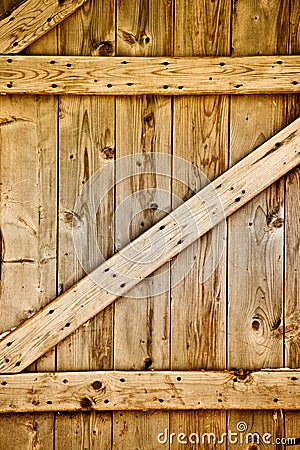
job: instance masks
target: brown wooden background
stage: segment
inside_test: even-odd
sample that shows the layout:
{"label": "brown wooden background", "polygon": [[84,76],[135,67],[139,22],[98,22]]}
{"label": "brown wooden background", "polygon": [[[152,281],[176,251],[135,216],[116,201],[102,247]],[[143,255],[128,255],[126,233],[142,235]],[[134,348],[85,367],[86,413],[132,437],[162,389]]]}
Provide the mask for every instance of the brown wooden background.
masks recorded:
{"label": "brown wooden background", "polygon": [[[1,185],[1,308],[0,333],[16,326],[83,276],[72,246],[72,214],[75,200],[82,186],[95,171],[115,158],[138,152],[168,152],[194,163],[213,179],[299,115],[299,97],[295,95],[180,97],[143,96],[139,97],[13,96],[0,97]],[[299,258],[299,168],[252,200],[227,221],[226,250],[217,269],[207,282],[201,284],[197,281],[211,241],[211,233],[185,251],[198,256],[193,269],[180,285],[161,296],[142,299],[121,299],[92,320],[31,367],[31,371],[63,371],[115,369],[122,370],[147,370],[254,369],[280,367],[299,367],[300,355]],[[182,56],[298,54],[300,49],[300,3],[293,0],[89,0],[80,10],[22,53],[43,55],[140,56]],[[224,412],[199,410],[191,412],[97,412],[0,415],[0,450],[48,449],[109,449],[142,450],[168,448],[157,443],[157,434],[167,428],[172,432],[213,432],[220,435],[241,420],[247,423],[250,431],[269,432],[276,436],[298,437],[300,427],[299,412],[243,411]],[[136,189],[167,186],[157,178],[145,177],[126,184],[108,195],[98,217],[99,242],[107,257],[113,254],[111,223],[115,206]],[[133,239],[161,217],[161,211],[148,209],[131,226]],[[173,192],[186,199],[189,194],[184,187],[173,182]],[[0,2],[0,14],[19,1]],[[236,444],[236,450],[259,447]],[[259,448],[285,448],[274,444]],[[179,450],[182,446],[174,443],[170,448]],[[175,275],[170,261],[170,277]],[[226,444],[215,447],[226,450]],[[208,444],[199,448],[215,448]]]}

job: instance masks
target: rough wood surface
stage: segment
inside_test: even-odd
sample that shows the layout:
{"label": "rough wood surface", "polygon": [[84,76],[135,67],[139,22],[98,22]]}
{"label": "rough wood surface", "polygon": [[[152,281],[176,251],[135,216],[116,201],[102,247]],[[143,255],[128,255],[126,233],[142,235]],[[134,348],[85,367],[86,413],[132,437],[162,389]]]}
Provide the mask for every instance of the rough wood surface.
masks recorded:
{"label": "rough wood surface", "polygon": [[[59,246],[58,273],[58,284],[60,294],[84,276],[84,272],[77,258],[72,237],[74,223],[72,213],[78,194],[83,186],[93,174],[111,162],[114,156],[114,98],[83,96],[63,96],[59,100],[59,181],[59,227],[58,242]],[[114,0],[91,0],[85,2],[83,7],[61,24],[59,28],[59,41],[58,50],[60,55],[91,56],[95,57],[101,54],[113,54],[114,50],[113,42],[114,38],[115,19]],[[113,368],[113,308],[110,306],[85,324],[57,346],[57,371],[76,370],[109,370]],[[71,414],[56,414],[55,441],[56,448],[64,449],[70,446],[70,438],[76,430],[76,439],[72,443],[72,450],[80,450],[84,448],[106,449],[111,447],[111,434],[112,426],[110,413],[95,413],[88,414],[75,413]],[[113,231],[110,225],[113,217],[114,195],[110,191],[101,204],[95,219],[95,232],[97,236],[97,242],[105,259],[113,254]],[[94,268],[102,262],[93,254],[88,254],[88,266]]]}
{"label": "rough wood surface", "polygon": [[[222,247],[226,249],[226,227],[224,223],[187,248],[180,257],[181,264],[171,263],[171,280],[175,281],[182,267],[192,265],[191,269],[182,282],[171,289],[172,306],[171,313],[171,370],[204,370],[225,369],[226,365],[226,293],[226,250],[223,254],[215,270],[211,268],[219,258],[218,250]],[[228,113],[229,103],[228,96],[208,96],[186,96],[174,98],[173,131],[173,154],[190,162],[189,173],[185,175],[190,185],[197,190],[202,182],[194,166],[198,167],[211,181],[228,168]],[[230,54],[230,24],[231,6],[229,0],[192,2],[187,0],[175,2],[176,24],[175,28],[174,57],[223,57]],[[226,428],[226,413],[218,411],[178,411],[170,413],[170,433],[179,433],[183,427],[191,430],[208,428],[211,432]],[[192,190],[186,185],[177,182],[178,175],[176,163],[173,164],[172,193],[182,199],[188,199],[192,194]],[[179,450],[181,446],[176,440],[172,448]],[[219,449],[226,448],[224,443]]]}
{"label": "rough wood surface", "polygon": [[205,371],[201,372],[179,371],[118,371],[110,372],[106,371],[66,372],[4,375],[0,375],[0,412],[51,411],[101,410],[105,411],[140,410],[154,409],[161,410],[229,409],[283,409],[298,410],[300,399],[300,371],[286,370],[288,371],[271,371],[251,372],[242,375],[234,372],[223,372]]}
{"label": "rough wood surface", "polygon": [[[278,179],[298,165],[300,161],[299,145],[300,141],[300,118],[282,130],[178,208],[124,248],[55,300],[0,341],[0,372],[19,372],[115,300],[126,293],[156,269],[176,255],[228,216],[232,214]],[[137,162],[142,164],[137,155]],[[140,252],[136,258],[136,250]],[[82,220],[83,216],[75,220]],[[271,165],[272,171],[268,170]]]}
{"label": "rough wood surface", "polygon": [[[115,241],[118,249],[123,247],[165,216],[171,208],[171,163],[165,167],[157,167],[148,156],[154,153],[164,152],[171,155],[172,125],[172,105],[170,97],[145,95],[134,97],[116,97],[116,159],[143,152],[144,163],[143,168],[150,172],[139,174],[139,166],[134,166],[137,170],[136,175],[125,181],[122,167],[116,170],[116,198]],[[159,295],[153,295],[153,286],[160,284],[151,277],[158,277],[166,271],[169,280],[169,262],[136,287],[134,291],[115,303],[114,330],[114,367],[120,370],[161,370],[169,368],[170,329],[170,295],[167,282],[166,291]],[[164,0],[139,0],[134,2],[117,1],[117,29],[116,54],[122,57],[122,61],[128,57],[159,56],[172,54],[173,4]],[[114,449],[128,448],[139,448],[150,450],[157,446],[156,437],[161,430],[168,426],[169,414],[165,411],[148,414],[143,412],[114,412],[113,435]],[[129,206],[121,212],[119,206],[125,200]],[[166,201],[162,201],[160,195],[163,190],[167,194]],[[157,171],[164,172],[167,176],[158,176]],[[158,206],[151,209],[151,204]],[[136,215],[135,208],[139,211]]]}
{"label": "rough wood surface", "polygon": [[221,57],[199,58],[180,57],[176,58],[166,57],[120,57],[108,58],[102,57],[94,58],[73,56],[68,57],[22,56],[0,56],[0,92],[8,94],[59,94],[63,93],[83,95],[128,95],[157,94],[161,95],[224,94],[295,93],[300,92],[300,56]]}
{"label": "rough wood surface", "polygon": [[[283,338],[278,330],[282,322],[283,316],[283,267],[284,201],[283,178],[250,202],[228,221],[228,368],[253,369],[265,367],[283,367]],[[232,55],[239,57],[254,55],[269,55],[288,54],[289,19],[289,0],[249,1],[236,0],[234,4],[232,19]],[[234,164],[283,127],[286,123],[286,104],[285,97],[276,95],[274,90],[269,96],[231,97],[230,147],[230,165]],[[249,431],[256,431],[262,434],[268,429],[277,436],[283,436],[283,414],[278,414],[275,421],[271,410],[258,415],[255,410],[242,413],[237,412],[228,413],[229,428],[234,428],[235,424],[241,420],[247,423]],[[235,450],[244,450],[244,445],[237,445]],[[278,444],[276,450],[284,448]],[[267,170],[273,170],[271,165]]]}
{"label": "rough wood surface", "polygon": [[0,53],[5,54],[11,54],[18,53],[49,31],[80,7],[84,2],[84,0],[66,0],[62,1],[52,0],[26,0],[10,10],[5,11],[4,15],[0,19]]}

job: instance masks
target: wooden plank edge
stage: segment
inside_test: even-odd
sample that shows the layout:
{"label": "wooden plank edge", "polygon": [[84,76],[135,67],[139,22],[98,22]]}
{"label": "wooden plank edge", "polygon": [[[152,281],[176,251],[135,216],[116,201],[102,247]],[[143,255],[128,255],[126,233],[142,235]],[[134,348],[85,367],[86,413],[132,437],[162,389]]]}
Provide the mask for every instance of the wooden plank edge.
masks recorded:
{"label": "wooden plank edge", "polygon": [[[19,372],[30,364],[118,298],[128,292],[141,281],[196,240],[278,179],[300,163],[300,117],[274,136],[163,219],[72,287],[10,333],[0,341],[0,372]],[[132,164],[142,166],[142,155],[132,155],[138,159]],[[89,204],[84,197],[85,210]],[[140,256],[136,259],[137,248]]]}
{"label": "wooden plank edge", "polygon": [[151,94],[166,95],[255,94],[300,93],[300,56],[285,56],[223,57],[195,57],[191,58],[161,57],[108,57],[46,56],[14,56],[8,57],[1,55],[0,60],[0,94],[45,94],[50,95],[65,94],[88,95],[134,95]]}
{"label": "wooden plank edge", "polygon": [[7,54],[13,54],[18,53],[48,32],[77,10],[84,2],[84,0],[67,0],[63,1],[51,0],[44,1],[30,0],[26,0],[16,7],[6,12],[0,19],[0,53]]}
{"label": "wooden plank edge", "polygon": [[92,410],[100,411],[115,410],[146,410],[150,409],[161,410],[230,409],[286,409],[295,410],[299,408],[300,400],[300,370],[289,371],[263,371],[253,372],[201,371],[197,372],[185,371],[98,371],[76,372],[36,373],[26,373],[0,376],[0,413],[14,412],[67,411]]}

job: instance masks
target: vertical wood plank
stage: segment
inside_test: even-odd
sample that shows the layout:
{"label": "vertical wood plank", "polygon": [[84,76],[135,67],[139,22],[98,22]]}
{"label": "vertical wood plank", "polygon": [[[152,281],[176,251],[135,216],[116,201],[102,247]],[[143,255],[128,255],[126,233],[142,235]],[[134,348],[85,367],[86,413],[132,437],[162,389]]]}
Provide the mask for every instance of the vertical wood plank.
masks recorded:
{"label": "vertical wood plank", "polygon": [[[66,290],[84,275],[75,253],[72,236],[74,221],[73,213],[76,200],[81,188],[95,172],[113,161],[114,155],[114,98],[95,97],[61,96],[59,108],[59,266],[58,274],[59,280],[59,292]],[[90,0],[85,3],[81,9],[59,26],[59,54],[69,55],[110,56],[114,54],[114,19],[115,15],[114,0]],[[57,347],[57,370],[99,370],[112,368],[113,324],[113,308],[109,307],[82,327]],[[60,414],[56,416],[55,437],[56,449],[72,448],[80,450],[84,448],[99,449],[107,449],[111,447],[111,413],[84,412],[72,414]],[[113,193],[109,193],[102,202],[96,218],[97,242],[105,258],[111,256],[113,252],[111,222],[113,214]],[[97,265],[96,259],[92,264]]]}
{"label": "vertical wood plank", "polygon": [[[15,326],[36,312],[56,296],[56,241],[57,141],[57,99],[53,97],[14,96],[1,99],[0,114],[1,132],[1,204],[2,252],[1,301],[1,322],[2,331]],[[22,414],[0,416],[0,440],[6,449],[43,447],[47,450],[52,448],[54,429],[54,416],[51,412],[43,414]],[[56,54],[56,32],[53,31],[25,50],[27,54]],[[55,370],[55,351],[50,351],[29,367],[27,371]],[[5,7],[13,7],[11,3]]]}
{"label": "vertical wood plank", "polygon": [[[284,210],[284,180],[280,180],[244,207],[228,221],[229,226],[228,251],[228,276],[229,324],[228,334],[229,368],[242,369],[246,370],[265,367],[281,367],[283,363],[283,339],[278,331],[283,319],[283,232]],[[289,13],[289,2],[276,0],[246,2],[235,0],[232,21],[232,54],[237,56],[250,55],[259,55],[286,54],[288,49]],[[286,124],[286,96],[271,96],[244,96],[231,99],[230,141],[230,165],[234,164]],[[275,420],[271,410],[260,414],[254,410],[241,413],[237,412],[230,413],[228,419],[228,428],[235,429],[240,420],[247,424],[249,432],[269,432],[278,437],[283,435],[283,415],[277,415]],[[269,448],[284,448],[274,443]],[[243,445],[237,445],[236,449],[243,449]]]}
{"label": "vertical wood plank", "polygon": [[[158,196],[150,188],[162,189],[168,194],[171,185],[170,177],[161,178],[155,175],[155,168],[146,162],[146,153],[160,152],[171,153],[171,99],[157,96],[142,96],[133,98],[117,97],[117,131],[116,136],[117,158],[140,152],[145,154],[145,168],[149,169],[154,175],[142,175],[116,186],[116,208],[127,197],[140,190],[144,190],[143,194],[138,196],[138,208],[140,212],[131,222],[129,235],[132,240],[164,215],[160,208],[170,208],[170,200],[163,206]],[[128,297],[118,300],[115,306],[115,335],[114,368],[123,370],[136,369],[167,369],[169,365],[169,296],[168,285],[163,295],[151,296],[151,281],[146,280],[143,289],[147,297],[137,299]],[[137,2],[126,2],[119,0],[117,12],[117,56],[159,56],[172,54],[172,1],[158,0],[141,0]],[[113,449],[132,448],[152,449],[157,447],[157,434],[168,426],[169,417],[167,412],[140,413],[116,412],[114,418]],[[128,210],[123,221],[122,216],[117,217],[115,235],[118,246],[124,245],[124,230],[127,226]],[[156,276],[169,269],[167,264],[152,275]],[[171,176],[171,167],[162,169]],[[122,172],[117,174],[117,182],[122,178]],[[134,293],[138,296],[142,290],[136,289]]]}
{"label": "vertical wood plank", "polygon": [[[215,228],[214,233],[210,233],[184,251],[186,261],[194,259],[194,264],[184,281],[172,289],[171,330],[171,370],[226,369],[226,260],[223,254],[216,270],[212,270],[213,260],[217,258],[215,249],[226,245],[226,233],[223,226]],[[183,158],[200,169],[211,181],[228,168],[228,97],[222,96],[215,97],[211,96],[203,97],[190,96],[174,98],[174,123],[173,127],[174,155]],[[230,54],[230,18],[231,8],[230,1],[205,1],[201,2],[177,1],[175,8],[174,48],[175,56],[209,56]],[[226,413],[209,411],[195,411],[191,412],[171,412],[170,417],[170,433],[178,434],[182,431],[191,433],[203,430],[220,435],[226,431]],[[173,179],[173,193],[184,200],[191,195],[190,189]],[[199,189],[199,181],[193,170],[189,170],[188,179]],[[178,449],[182,446],[175,439],[172,448]],[[172,279],[176,278],[176,269],[172,263]],[[194,448],[194,444],[188,443],[185,448]],[[222,443],[219,448],[225,448],[226,443]],[[206,274],[206,280],[201,281]]]}
{"label": "vertical wood plank", "polygon": [[[286,176],[285,195],[285,303],[285,321],[284,328],[285,350],[285,365],[292,368],[298,368],[300,365],[300,305],[299,301],[300,295],[300,278],[299,274],[300,258],[300,219],[299,215],[300,195],[300,169],[298,167]],[[300,3],[294,0],[291,0],[290,7],[290,43],[289,54],[299,54],[300,50]],[[300,413],[287,411],[286,414],[286,438],[300,438]],[[300,95],[294,95],[288,97],[288,121],[290,122],[300,116]]]}

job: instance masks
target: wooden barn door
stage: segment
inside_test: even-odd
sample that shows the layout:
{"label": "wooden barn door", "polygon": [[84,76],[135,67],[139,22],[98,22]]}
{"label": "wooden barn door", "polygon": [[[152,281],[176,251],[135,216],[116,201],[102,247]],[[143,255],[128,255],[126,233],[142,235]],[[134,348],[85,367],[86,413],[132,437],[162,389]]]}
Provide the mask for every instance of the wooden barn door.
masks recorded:
{"label": "wooden barn door", "polygon": [[[212,181],[299,116],[299,94],[237,95],[159,95],[116,96],[80,95],[6,95],[0,97],[1,183],[1,300],[0,333],[18,325],[83,277],[84,273],[73,247],[74,205],[81,188],[96,171],[123,157],[138,153],[167,153],[175,160],[181,158],[196,166]],[[182,282],[171,287],[177,273],[176,257],[155,272],[168,274],[169,286],[154,296],[151,281],[144,280],[142,299],[137,293],[122,298],[91,319],[25,371],[31,372],[126,371],[232,371],[236,382],[261,369],[298,368],[300,351],[299,328],[299,168],[295,168],[227,219],[226,226],[218,226],[182,252],[182,264],[193,259],[193,266]],[[300,9],[298,0],[87,0],[75,13],[22,52],[27,55],[69,55],[98,57],[165,56],[183,57],[281,55],[300,54]],[[192,448],[232,450],[285,449],[283,438],[299,438],[300,416],[298,411],[287,411],[275,408],[221,410],[222,398],[222,391],[217,400],[221,409],[93,411],[83,405],[81,411],[0,414],[0,450],[50,449],[61,450],[148,450]],[[136,238],[193,193],[174,177],[175,167],[171,164],[160,178],[150,164],[148,173],[118,183],[123,173],[111,173],[114,188],[109,191],[97,215],[97,237],[104,257],[108,258],[127,243],[122,227],[128,218],[113,215],[125,199],[142,190],[138,206],[139,211],[130,223],[130,241]],[[221,441],[222,433],[241,431],[243,423],[248,433],[271,434],[271,443],[230,442],[228,436]],[[187,435],[213,433],[221,442],[192,443],[195,436],[185,443],[180,433]],[[203,282],[203,271],[213,265],[215,247],[224,249],[219,262]],[[0,12],[4,14],[18,2],[0,0]],[[171,193],[162,211],[158,194],[159,190]],[[196,187],[198,180],[191,169],[187,177]]]}

